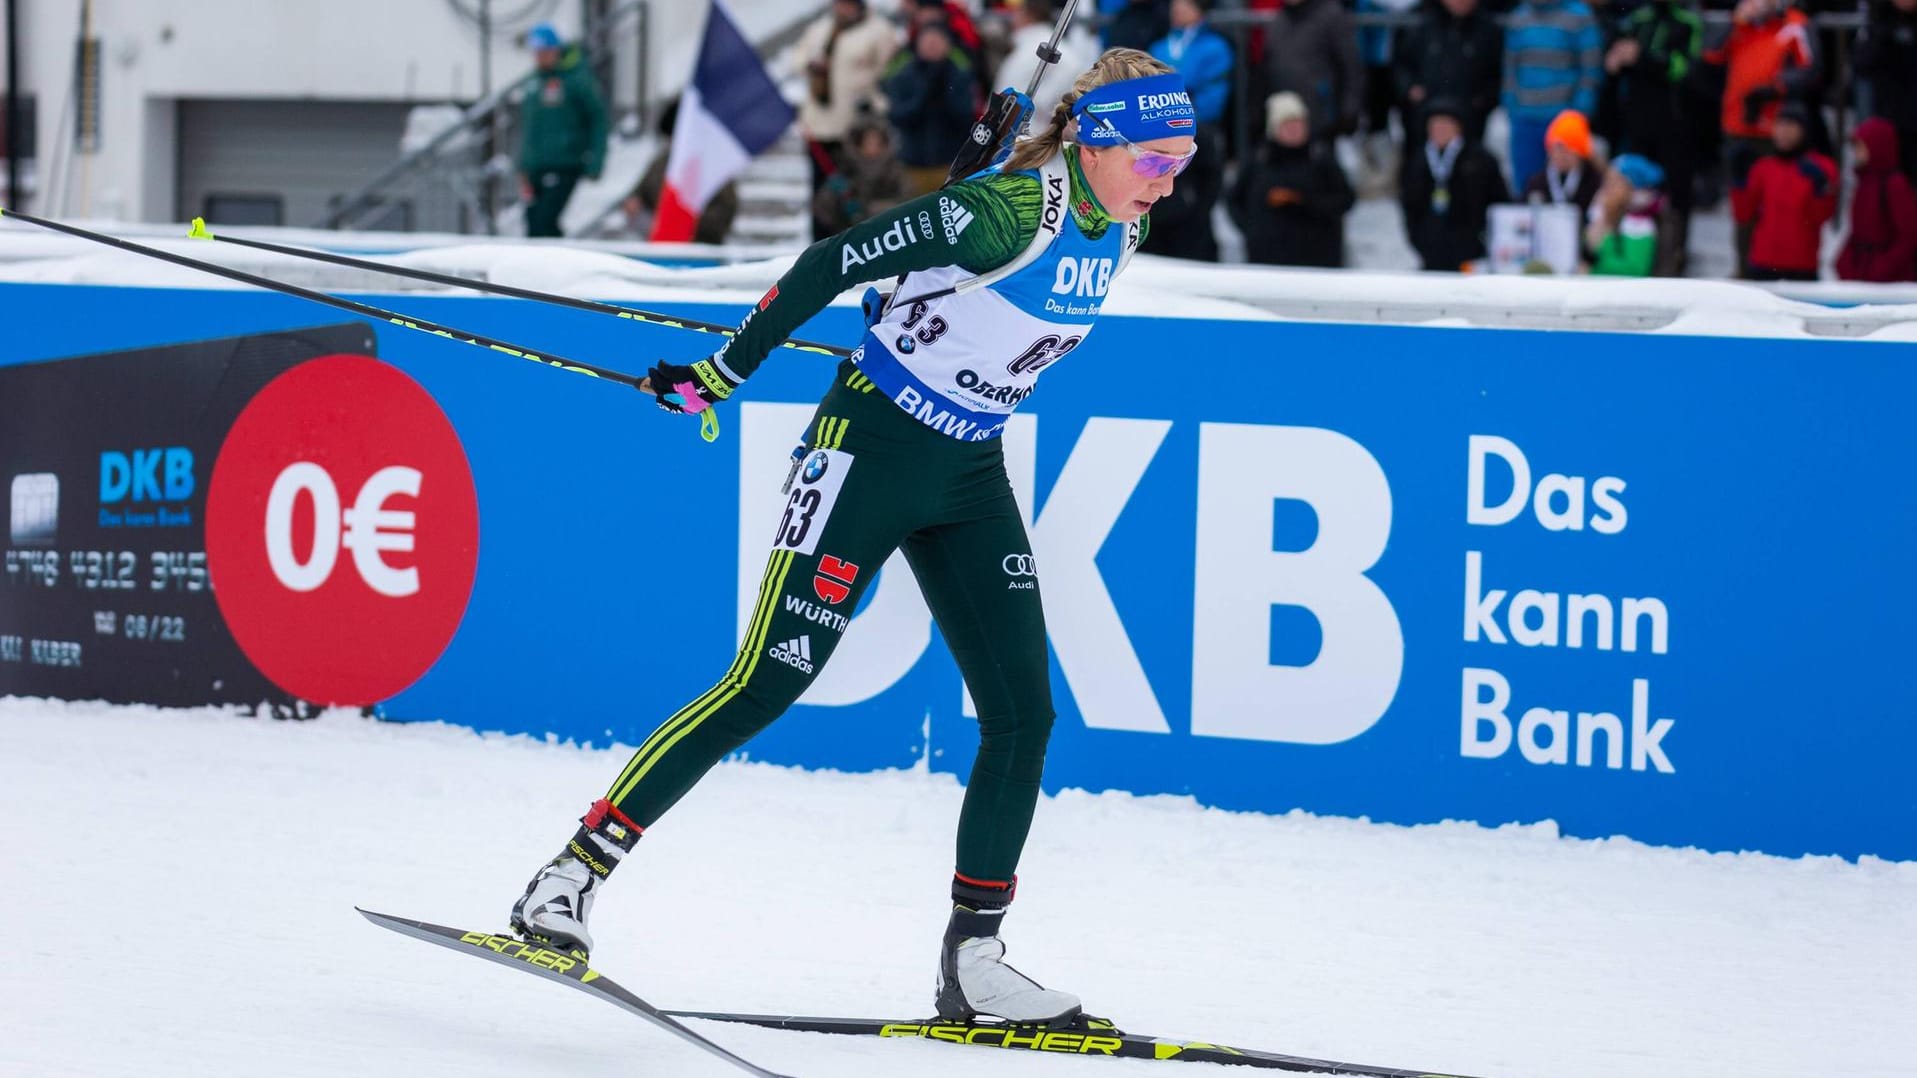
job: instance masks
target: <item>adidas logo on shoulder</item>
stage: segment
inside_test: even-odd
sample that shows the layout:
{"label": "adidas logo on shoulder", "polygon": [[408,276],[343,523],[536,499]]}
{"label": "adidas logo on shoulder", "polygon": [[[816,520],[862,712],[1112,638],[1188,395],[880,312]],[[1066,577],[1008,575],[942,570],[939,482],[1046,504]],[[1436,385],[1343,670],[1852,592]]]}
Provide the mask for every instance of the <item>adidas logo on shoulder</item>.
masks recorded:
{"label": "adidas logo on shoulder", "polygon": [[810,650],[810,642],[809,635],[803,635],[773,646],[766,653],[772,658],[795,668],[806,674],[813,674],[815,669]]}
{"label": "adidas logo on shoulder", "polygon": [[948,196],[942,195],[939,200],[941,221],[948,244],[955,244],[958,238],[974,219],[975,215],[971,211]]}

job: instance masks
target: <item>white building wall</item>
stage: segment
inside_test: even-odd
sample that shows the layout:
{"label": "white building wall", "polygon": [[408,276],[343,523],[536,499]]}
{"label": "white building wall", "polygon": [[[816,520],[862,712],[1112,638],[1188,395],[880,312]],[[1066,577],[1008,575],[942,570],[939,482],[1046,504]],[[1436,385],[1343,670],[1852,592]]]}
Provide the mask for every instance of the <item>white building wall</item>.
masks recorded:
{"label": "white building wall", "polygon": [[[477,0],[92,0],[93,34],[102,40],[101,149],[89,163],[72,155],[74,61],[83,5],[80,0],[20,0],[22,88],[36,95],[39,175],[54,182],[34,202],[42,213],[162,221],[173,216],[176,168],[172,105],[180,98],[302,99],[422,102],[471,101],[481,91],[478,27],[457,14],[456,7],[474,10]],[[654,0],[650,9],[649,95],[675,92],[687,77],[707,6],[703,0]],[[759,38],[825,4],[805,0],[727,0],[748,36]],[[530,70],[532,58],[516,44],[529,20],[497,25],[490,50],[495,87]],[[582,0],[493,0],[495,15],[527,8],[571,38],[584,14]],[[636,56],[627,48],[614,93],[626,105],[634,95]]]}

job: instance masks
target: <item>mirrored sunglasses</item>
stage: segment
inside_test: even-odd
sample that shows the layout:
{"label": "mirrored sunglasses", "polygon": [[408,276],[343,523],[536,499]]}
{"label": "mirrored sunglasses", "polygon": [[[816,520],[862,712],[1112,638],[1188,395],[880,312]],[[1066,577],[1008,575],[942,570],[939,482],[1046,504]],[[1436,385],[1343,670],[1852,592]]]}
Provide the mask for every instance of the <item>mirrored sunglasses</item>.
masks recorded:
{"label": "mirrored sunglasses", "polygon": [[1195,157],[1197,147],[1195,139],[1192,148],[1181,155],[1166,154],[1158,151],[1144,149],[1123,136],[1108,120],[1101,116],[1095,118],[1099,125],[1116,136],[1128,150],[1133,158],[1133,168],[1135,173],[1143,177],[1158,178],[1168,175],[1175,177],[1183,172]]}

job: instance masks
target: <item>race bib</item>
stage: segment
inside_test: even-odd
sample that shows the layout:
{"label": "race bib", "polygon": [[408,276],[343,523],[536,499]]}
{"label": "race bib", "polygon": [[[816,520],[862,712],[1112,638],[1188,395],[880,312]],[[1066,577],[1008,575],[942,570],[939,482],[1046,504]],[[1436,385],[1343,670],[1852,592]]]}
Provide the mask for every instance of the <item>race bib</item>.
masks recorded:
{"label": "race bib", "polygon": [[816,448],[809,451],[799,463],[795,480],[791,485],[773,544],[775,549],[785,549],[808,555],[815,553],[819,535],[823,531],[854,460],[851,454],[835,449]]}

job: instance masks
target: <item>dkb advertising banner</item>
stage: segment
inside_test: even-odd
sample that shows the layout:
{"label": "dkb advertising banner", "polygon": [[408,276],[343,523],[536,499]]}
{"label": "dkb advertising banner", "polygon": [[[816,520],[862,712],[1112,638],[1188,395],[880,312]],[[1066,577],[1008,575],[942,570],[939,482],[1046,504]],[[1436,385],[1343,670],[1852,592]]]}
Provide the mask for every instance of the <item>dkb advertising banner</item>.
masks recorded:
{"label": "dkb advertising banner", "polygon": [[167,704],[288,702],[289,693],[268,681],[235,644],[215,600],[208,550],[208,491],[218,453],[234,421],[262,388],[299,363],[318,355],[369,351],[375,342],[363,322],[215,339],[0,367],[0,479],[7,485],[4,575],[0,577],[0,693]]}
{"label": "dkb advertising banner", "polygon": [[[1008,558],[992,588],[1039,580],[1051,637],[1056,720],[1045,786],[1180,795],[1223,809],[1338,814],[1398,823],[1555,821],[1564,834],[1732,850],[1917,858],[1917,703],[1908,612],[1916,603],[1916,369],[1904,344],[1109,317],[1025,401],[1005,434],[1007,465],[1029,519],[1034,559]],[[235,630],[251,617],[276,685],[310,699],[377,703],[383,715],[629,746],[717,680],[732,661],[783,503],[778,490],[834,365],[814,355],[776,353],[726,406],[716,444],[631,390],[390,326],[375,327],[380,361],[422,391],[418,408],[375,414],[376,387],[344,393],[304,447],[258,438],[240,475],[230,552],[208,537],[211,578]],[[918,767],[965,777],[978,739],[968,699],[907,569],[895,558],[852,612],[833,610],[809,632],[847,635],[804,701],[744,748],[752,760],[848,770]],[[0,363],[296,327],[313,318],[297,300],[243,293],[0,285],[0,303],[29,306]],[[498,299],[405,296],[378,300],[425,317],[625,370],[709,354],[713,338]],[[177,444],[157,434],[84,446],[86,499],[61,494],[61,514],[98,514],[99,455]],[[798,331],[810,339],[857,341],[858,312],[834,308]],[[330,624],[353,636],[299,669],[300,644]],[[672,312],[725,323],[746,310],[702,303]],[[426,402],[456,431],[463,459],[428,428]],[[778,601],[830,605],[810,576]],[[482,540],[470,561],[459,543],[474,518]],[[363,372],[336,367],[324,382],[349,387]],[[142,481],[166,493],[164,455]]]}

